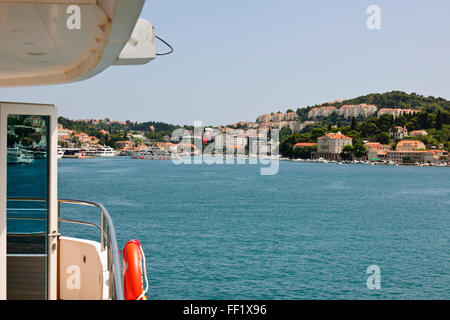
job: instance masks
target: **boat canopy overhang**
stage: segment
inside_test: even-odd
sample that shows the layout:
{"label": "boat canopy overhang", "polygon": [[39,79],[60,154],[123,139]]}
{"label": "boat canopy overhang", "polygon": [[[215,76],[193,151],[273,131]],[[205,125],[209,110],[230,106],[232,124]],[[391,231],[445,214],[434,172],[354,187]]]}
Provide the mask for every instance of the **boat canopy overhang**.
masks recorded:
{"label": "boat canopy overhang", "polygon": [[156,57],[155,35],[151,23],[143,19],[138,19],[146,0],[0,0],[0,87],[45,85],[80,81],[91,77],[101,72],[111,65],[145,64]]}

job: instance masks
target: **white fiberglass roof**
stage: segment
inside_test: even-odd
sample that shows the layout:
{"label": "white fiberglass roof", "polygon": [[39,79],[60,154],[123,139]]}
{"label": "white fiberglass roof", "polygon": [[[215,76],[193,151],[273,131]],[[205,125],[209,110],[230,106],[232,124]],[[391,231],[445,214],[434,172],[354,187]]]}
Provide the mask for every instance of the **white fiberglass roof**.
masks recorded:
{"label": "white fiberglass roof", "polygon": [[137,22],[145,0],[0,0],[0,87],[38,85],[50,84],[77,81],[88,78],[102,71],[109,66],[117,62],[118,57],[130,38]]}

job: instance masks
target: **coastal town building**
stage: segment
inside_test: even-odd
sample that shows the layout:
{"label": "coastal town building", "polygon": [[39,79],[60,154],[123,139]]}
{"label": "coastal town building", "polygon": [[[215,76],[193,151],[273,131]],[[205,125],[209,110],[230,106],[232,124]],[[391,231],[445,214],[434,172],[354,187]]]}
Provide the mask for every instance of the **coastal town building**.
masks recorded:
{"label": "coastal town building", "polygon": [[427,131],[423,130],[414,130],[412,131],[411,131],[409,135],[415,137],[423,136],[427,136],[428,135]]}
{"label": "coastal town building", "polygon": [[58,139],[64,136],[71,136],[73,132],[73,130],[66,129],[60,124],[58,124]]}
{"label": "coastal town building", "polygon": [[345,105],[341,107],[337,110],[337,114],[347,119],[349,118],[356,117],[354,118],[363,117],[367,118],[377,113],[377,107],[374,105],[360,104],[358,105]]}
{"label": "coastal town building", "polygon": [[176,152],[177,150],[177,146],[179,145],[169,142],[158,142],[157,144],[156,142],[156,147],[162,150],[162,151],[169,152]]}
{"label": "coastal town building", "polygon": [[134,143],[131,141],[117,141],[115,144],[116,148],[120,150],[132,150],[134,147]]}
{"label": "coastal town building", "polygon": [[253,139],[249,139],[249,155],[253,156],[262,155],[267,155],[271,154],[271,147],[270,143],[267,142],[267,140],[255,139],[251,138]]}
{"label": "coastal town building", "polygon": [[430,151],[422,150],[424,151],[388,151],[386,156],[386,160],[390,162],[393,162],[401,164],[406,162],[406,160],[413,163],[430,163],[434,162],[433,155],[434,154]]}
{"label": "coastal town building", "polygon": [[308,113],[308,118],[313,119],[321,117],[326,117],[336,112],[337,110],[337,108],[333,106],[326,106],[324,107],[312,108]]}
{"label": "coastal town building", "polygon": [[394,118],[405,115],[410,114],[415,114],[421,112],[420,110],[406,109],[395,108],[393,109],[387,108],[383,108],[378,111],[378,117],[379,117],[384,114],[391,114]]}
{"label": "coastal town building", "polygon": [[390,136],[395,139],[399,140],[405,138],[407,135],[408,137],[408,131],[406,128],[399,126],[395,126],[395,127],[390,129],[389,132]]}
{"label": "coastal town building", "polygon": [[[257,123],[260,124],[272,122],[277,124],[283,121],[288,121],[286,122],[293,121],[297,121],[298,119],[298,115],[294,112],[289,112],[285,114],[278,112],[279,113],[269,114],[264,114],[258,117],[257,119]],[[251,123],[245,123],[248,125]]]}
{"label": "coastal town building", "polygon": [[257,122],[261,124],[262,123],[266,123],[271,121],[271,115],[269,114],[264,114],[262,115],[257,118]]}
{"label": "coastal town building", "polygon": [[448,160],[448,151],[444,150],[436,149],[432,149],[431,152],[433,155],[433,159],[436,161],[444,160]]}
{"label": "coastal town building", "polygon": [[278,123],[284,120],[284,114],[279,112],[280,113],[276,113],[272,115],[272,122]]}
{"label": "coastal town building", "polygon": [[424,150],[427,148],[426,147],[423,142],[422,142],[418,140],[403,140],[397,143],[396,151],[402,151],[400,152],[409,151],[415,151]]}
{"label": "coastal town building", "polygon": [[328,106],[312,108],[308,113],[308,118],[313,119],[321,117],[326,117],[334,113],[346,119],[354,117],[356,118],[361,117],[367,118],[377,113],[377,107],[374,105],[362,104],[357,105],[346,105],[342,106],[338,109],[333,106]]}
{"label": "coastal town building", "polygon": [[369,143],[365,143],[365,145],[367,152],[367,158],[370,160],[375,161],[379,160],[386,159],[387,153],[387,152],[391,150],[391,147],[388,145],[384,145],[380,143],[376,142],[367,142]]}
{"label": "coastal town building", "polygon": [[337,133],[328,133],[323,136],[318,138],[317,151],[312,153],[312,158],[315,159],[323,158],[327,160],[340,160],[340,154],[346,145],[352,145],[352,138],[346,136],[339,132]]}
{"label": "coastal town building", "polygon": [[316,143],[298,143],[293,146],[293,149],[299,148],[312,147],[317,147],[318,144]]}
{"label": "coastal town building", "polygon": [[298,117],[297,113],[293,112],[289,112],[284,115],[284,120],[287,121],[294,121],[298,120],[299,117]]}

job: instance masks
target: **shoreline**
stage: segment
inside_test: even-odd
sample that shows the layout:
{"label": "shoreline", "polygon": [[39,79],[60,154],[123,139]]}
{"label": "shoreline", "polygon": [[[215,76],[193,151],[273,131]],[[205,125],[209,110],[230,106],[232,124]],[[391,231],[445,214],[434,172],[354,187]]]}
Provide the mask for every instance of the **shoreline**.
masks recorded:
{"label": "shoreline", "polygon": [[[450,167],[450,164],[442,165],[437,164],[433,164],[411,163],[412,164],[394,163],[372,162],[362,160],[362,161],[355,160],[351,161],[338,161],[334,160],[330,161],[326,160],[304,159],[275,158],[271,157],[252,157],[246,156],[242,157],[238,156],[222,156],[224,160],[232,158],[238,160],[249,160],[250,158],[267,161],[272,160],[301,163],[321,163],[325,164],[348,165],[359,165],[382,166],[405,167]],[[62,159],[78,159],[82,160],[89,159],[103,159],[122,158],[126,158],[131,160],[135,160],[168,161],[163,159],[134,159],[131,157],[122,156],[104,157],[99,157],[86,157],[82,158],[76,157],[67,158],[65,157]],[[179,158],[188,157],[194,158],[201,156],[182,156]],[[216,158],[221,156],[207,156],[204,158]]]}

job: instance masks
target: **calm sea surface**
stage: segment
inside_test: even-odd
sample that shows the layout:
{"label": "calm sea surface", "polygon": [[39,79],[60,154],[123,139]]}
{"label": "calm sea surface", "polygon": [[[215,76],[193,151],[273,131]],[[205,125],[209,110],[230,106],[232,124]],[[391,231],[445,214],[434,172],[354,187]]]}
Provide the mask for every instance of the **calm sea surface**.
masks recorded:
{"label": "calm sea surface", "polygon": [[[140,239],[146,254],[151,299],[450,299],[450,168],[429,168],[280,162],[280,172],[274,176],[261,176],[257,165],[175,165],[170,161],[147,161],[121,158],[80,160],[68,159],[59,160],[59,197],[74,198],[102,202],[110,212],[115,223],[120,250],[129,239]],[[99,222],[94,210],[64,205],[62,217]],[[381,270],[381,290],[368,290],[366,283],[369,276],[366,271],[370,265],[378,265]],[[65,226],[61,229],[65,235],[86,236],[97,239],[98,234],[87,228]]]}

